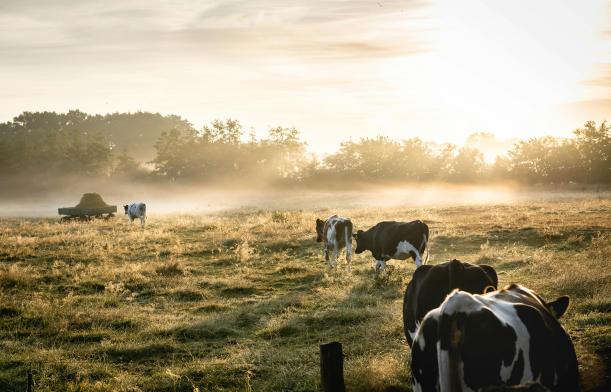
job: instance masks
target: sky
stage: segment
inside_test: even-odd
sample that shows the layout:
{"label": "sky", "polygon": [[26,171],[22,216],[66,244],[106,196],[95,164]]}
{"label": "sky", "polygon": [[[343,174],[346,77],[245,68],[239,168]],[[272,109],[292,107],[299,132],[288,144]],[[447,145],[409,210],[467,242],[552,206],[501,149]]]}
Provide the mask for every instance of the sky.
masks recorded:
{"label": "sky", "polygon": [[337,149],[341,141],[384,135],[397,139],[419,137],[427,141],[462,143],[474,132],[490,132],[501,140],[549,135],[567,136],[586,121],[611,120],[611,0],[387,0],[309,0],[305,1],[221,0],[199,1],[172,0],[0,0],[0,121],[8,121],[23,111],[79,109],[89,113],[148,111],[181,115],[198,127],[217,118],[235,118],[262,136],[268,128],[279,125],[298,128],[312,151],[326,153]]}

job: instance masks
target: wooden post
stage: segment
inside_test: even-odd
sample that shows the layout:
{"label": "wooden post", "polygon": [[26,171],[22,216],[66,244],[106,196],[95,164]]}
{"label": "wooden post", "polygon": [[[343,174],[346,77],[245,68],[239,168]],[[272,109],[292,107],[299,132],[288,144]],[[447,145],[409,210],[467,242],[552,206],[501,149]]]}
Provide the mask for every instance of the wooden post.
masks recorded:
{"label": "wooden post", "polygon": [[326,343],[320,346],[321,385],[324,392],[345,392],[344,378],[343,373],[343,356],[341,343],[337,342]]}
{"label": "wooden post", "polygon": [[33,382],[31,370],[28,370],[27,375],[27,392],[32,392],[33,390]]}

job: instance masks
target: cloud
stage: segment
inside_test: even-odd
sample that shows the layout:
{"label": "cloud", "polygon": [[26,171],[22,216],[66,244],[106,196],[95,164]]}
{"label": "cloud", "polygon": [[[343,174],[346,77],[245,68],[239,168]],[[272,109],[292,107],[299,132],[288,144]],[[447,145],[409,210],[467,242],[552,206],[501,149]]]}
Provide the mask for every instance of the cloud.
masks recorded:
{"label": "cloud", "polygon": [[315,0],[296,6],[293,2],[252,0],[197,2],[178,1],[174,2],[135,0],[96,2],[89,0],[75,2],[63,0],[51,2],[30,0],[20,1],[8,0],[0,4],[0,55],[10,63],[21,64],[47,60],[54,64],[72,64],[73,60],[99,62],[107,55],[109,61],[148,61],[152,58],[177,56],[210,58],[216,55],[255,59],[277,57],[306,62],[332,60],[372,59],[419,53],[426,50],[426,44],[418,39],[418,33],[406,21],[423,7],[424,1],[387,1],[382,8],[372,1],[331,1]]}
{"label": "cloud", "polygon": [[597,71],[598,76],[592,79],[586,80],[582,82],[582,84],[595,87],[602,87],[606,88],[611,87],[611,63],[604,64],[599,64],[597,68],[598,68],[598,73]]}
{"label": "cloud", "polygon": [[598,121],[611,120],[611,98],[602,98],[600,99],[596,99],[576,101],[566,105],[570,111],[573,114],[584,121],[591,120]]}

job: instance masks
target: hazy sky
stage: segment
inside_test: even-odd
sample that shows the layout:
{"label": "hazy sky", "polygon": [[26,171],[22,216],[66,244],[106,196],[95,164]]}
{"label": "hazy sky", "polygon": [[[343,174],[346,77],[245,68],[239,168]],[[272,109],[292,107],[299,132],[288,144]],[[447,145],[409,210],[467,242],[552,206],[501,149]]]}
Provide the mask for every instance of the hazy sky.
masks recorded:
{"label": "hazy sky", "polygon": [[472,131],[489,131],[502,138],[535,136],[544,134],[567,135],[587,120],[611,120],[611,0],[461,0],[433,1],[415,0],[379,1],[343,0],[271,1],[255,0],[170,1],[154,0],[0,0],[0,121],[6,121],[23,111],[80,109],[92,113],[141,110],[181,115],[198,126],[215,118],[233,117],[261,132],[274,125],[297,126],[313,150],[334,151],[341,140],[384,134],[398,139],[419,136],[427,140],[462,143]]}

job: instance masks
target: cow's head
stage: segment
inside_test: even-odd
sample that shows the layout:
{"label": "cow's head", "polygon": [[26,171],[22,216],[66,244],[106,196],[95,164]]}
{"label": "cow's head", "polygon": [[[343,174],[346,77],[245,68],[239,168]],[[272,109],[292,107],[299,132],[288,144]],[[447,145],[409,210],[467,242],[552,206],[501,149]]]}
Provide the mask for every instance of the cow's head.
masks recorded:
{"label": "cow's head", "polygon": [[355,254],[359,254],[367,250],[368,246],[365,236],[365,234],[363,230],[358,230],[357,233],[353,234],[353,236],[356,241],[356,245]]}
{"label": "cow's head", "polygon": [[518,284],[511,284],[506,286],[504,290],[516,291],[521,295],[529,296],[534,297],[544,304],[547,309],[551,314],[554,318],[559,319],[564,315],[569,306],[570,298],[567,296],[561,296],[554,300],[549,302],[544,299],[537,293],[525,287]]}
{"label": "cow's head", "polygon": [[124,208],[125,214],[129,213],[128,212],[129,205],[125,205],[123,206]]}
{"label": "cow's head", "polygon": [[317,236],[316,241],[318,242],[322,242],[324,237],[324,227],[325,221],[322,220],[317,218],[316,221],[316,228]]}

